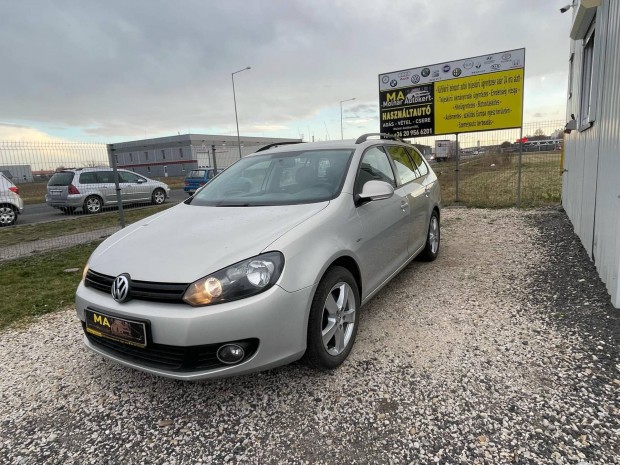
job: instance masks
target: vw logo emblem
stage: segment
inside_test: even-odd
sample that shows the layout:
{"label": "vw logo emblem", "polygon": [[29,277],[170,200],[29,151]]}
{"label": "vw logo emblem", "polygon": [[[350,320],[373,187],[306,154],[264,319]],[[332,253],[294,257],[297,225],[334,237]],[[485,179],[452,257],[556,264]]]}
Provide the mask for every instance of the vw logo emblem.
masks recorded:
{"label": "vw logo emblem", "polygon": [[128,300],[129,295],[130,283],[130,279],[128,274],[122,274],[116,277],[112,285],[111,292],[112,296],[117,302],[122,303]]}

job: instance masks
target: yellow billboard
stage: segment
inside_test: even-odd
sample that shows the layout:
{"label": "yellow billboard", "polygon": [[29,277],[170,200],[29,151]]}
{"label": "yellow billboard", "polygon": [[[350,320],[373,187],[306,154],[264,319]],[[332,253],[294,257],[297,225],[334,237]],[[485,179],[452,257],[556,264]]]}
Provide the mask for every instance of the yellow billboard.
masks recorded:
{"label": "yellow billboard", "polygon": [[522,126],[523,80],[523,69],[517,69],[487,74],[454,79],[435,84],[435,134],[446,134],[488,130],[492,129],[518,127]]}
{"label": "yellow billboard", "polygon": [[477,57],[379,74],[380,131],[404,138],[513,128],[522,127],[525,49],[517,49]]}

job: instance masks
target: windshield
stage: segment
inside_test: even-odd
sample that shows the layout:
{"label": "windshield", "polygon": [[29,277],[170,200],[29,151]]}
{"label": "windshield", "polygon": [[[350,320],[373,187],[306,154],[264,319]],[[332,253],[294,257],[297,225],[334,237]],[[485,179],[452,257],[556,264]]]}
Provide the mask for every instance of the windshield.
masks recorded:
{"label": "windshield", "polygon": [[335,198],[340,192],[353,150],[318,150],[287,152],[274,154],[257,155],[242,159],[224,171],[210,182],[186,203],[194,205],[229,206],[287,205],[320,202]]}

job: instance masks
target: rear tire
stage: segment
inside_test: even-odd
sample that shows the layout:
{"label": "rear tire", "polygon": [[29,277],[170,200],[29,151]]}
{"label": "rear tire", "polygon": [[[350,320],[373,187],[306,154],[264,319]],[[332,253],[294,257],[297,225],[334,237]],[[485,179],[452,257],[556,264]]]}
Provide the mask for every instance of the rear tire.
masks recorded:
{"label": "rear tire", "polygon": [[103,204],[102,198],[93,195],[86,198],[84,202],[83,209],[86,214],[96,214],[101,212]]}
{"label": "rear tire", "polygon": [[360,296],[357,284],[352,274],[345,268],[337,266],[328,270],[321,280],[312,301],[307,330],[307,348],[303,359],[306,364],[313,368],[324,370],[334,369],[341,365],[349,355],[355,341],[359,319]]}
{"label": "rear tire", "polygon": [[418,257],[419,260],[424,261],[434,261],[438,255],[440,243],[440,229],[439,216],[436,210],[433,210],[429,224],[426,243],[425,247]]}
{"label": "rear tire", "polygon": [[0,227],[11,226],[15,224],[17,220],[17,212],[15,208],[11,205],[0,205]]}
{"label": "rear tire", "polygon": [[164,190],[160,188],[158,188],[153,191],[152,198],[152,204],[156,205],[160,205],[164,203],[166,198],[166,195]]}

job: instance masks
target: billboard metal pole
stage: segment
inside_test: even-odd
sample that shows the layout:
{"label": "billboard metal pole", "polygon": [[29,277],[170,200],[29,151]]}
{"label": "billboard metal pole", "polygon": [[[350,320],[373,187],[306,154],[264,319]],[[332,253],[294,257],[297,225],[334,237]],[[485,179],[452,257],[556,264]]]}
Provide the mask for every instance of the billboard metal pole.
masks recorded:
{"label": "billboard metal pole", "polygon": [[517,194],[516,207],[519,208],[521,207],[521,191],[522,169],[522,163],[523,141],[523,129],[521,126],[520,130],[519,145],[518,170],[517,189]]}
{"label": "billboard metal pole", "polygon": [[456,185],[455,188],[455,202],[458,203],[459,201],[459,161],[460,157],[459,140],[459,135],[460,134],[456,133],[456,157],[455,178]]}
{"label": "billboard metal pole", "polygon": [[116,193],[116,196],[119,214],[119,220],[121,228],[125,228],[125,222],[124,211],[122,201],[121,189],[119,183],[119,175],[117,167],[117,163],[115,151],[114,144],[107,144],[107,150],[110,164],[112,167],[114,175],[114,181]]}

